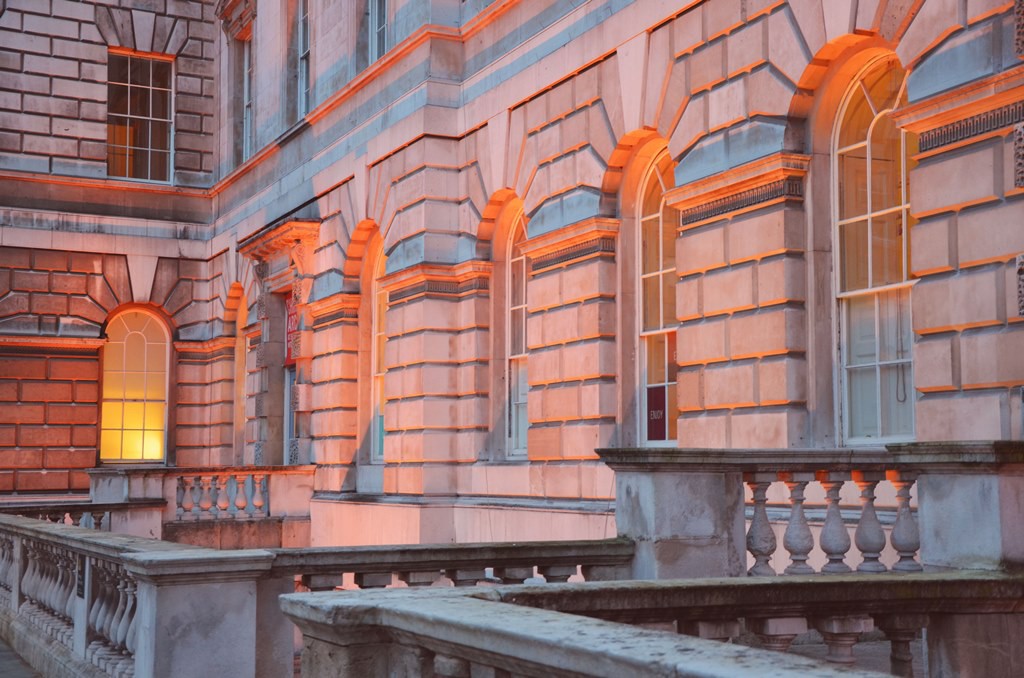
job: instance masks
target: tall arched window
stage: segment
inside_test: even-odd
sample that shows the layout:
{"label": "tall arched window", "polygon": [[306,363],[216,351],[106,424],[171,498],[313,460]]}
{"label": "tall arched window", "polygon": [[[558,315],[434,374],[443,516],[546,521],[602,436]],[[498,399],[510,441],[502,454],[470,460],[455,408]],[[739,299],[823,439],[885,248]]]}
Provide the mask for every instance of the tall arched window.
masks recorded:
{"label": "tall arched window", "polygon": [[373,417],[371,425],[371,461],[376,462],[383,461],[385,428],[384,416],[385,394],[384,379],[386,370],[385,365],[385,346],[387,339],[385,319],[388,306],[388,292],[380,285],[380,278],[385,274],[387,256],[381,253],[374,271],[372,294],[372,356],[371,399],[373,410]]}
{"label": "tall arched window", "polygon": [[914,434],[914,394],[911,355],[913,339],[912,334],[908,262],[910,215],[907,177],[917,146],[916,136],[897,128],[890,113],[905,102],[905,73],[894,56],[875,60],[862,70],[845,97],[834,134],[835,219],[840,347],[839,381],[843,438],[848,444],[911,439]]}
{"label": "tall arched window", "polygon": [[508,386],[508,431],[507,452],[509,456],[521,456],[527,453],[527,434],[529,426],[527,404],[529,388],[527,364],[527,260],[522,250],[522,245],[526,239],[525,225],[521,212],[515,219],[509,243],[506,287],[507,291],[508,325],[508,358],[506,364],[506,382]]}
{"label": "tall arched window", "polygon": [[117,314],[107,325],[107,341],[102,350],[103,374],[103,393],[101,415],[100,460],[107,462],[138,462],[163,461],[165,457],[170,336],[166,325],[152,313],[138,308]]}
{"label": "tall arched window", "polygon": [[664,203],[664,194],[672,185],[672,166],[669,154],[663,151],[654,161],[644,180],[638,214],[640,245],[639,287],[641,300],[639,371],[641,394],[640,438],[642,443],[661,444],[677,440],[676,352],[676,333],[675,290],[677,278],[675,264],[675,243],[678,218],[676,211]]}

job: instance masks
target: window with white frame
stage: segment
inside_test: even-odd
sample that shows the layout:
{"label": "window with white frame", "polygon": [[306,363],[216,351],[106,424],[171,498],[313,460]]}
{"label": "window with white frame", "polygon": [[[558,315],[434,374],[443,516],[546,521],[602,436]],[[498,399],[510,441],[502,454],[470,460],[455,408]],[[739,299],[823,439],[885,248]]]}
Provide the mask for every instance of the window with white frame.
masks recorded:
{"label": "window with white frame", "polygon": [[172,79],[173,62],[169,59],[149,57],[111,52],[108,56],[107,176],[150,181],[166,182],[170,179],[172,121]]}
{"label": "window with white frame", "polygon": [[297,105],[298,115],[301,119],[309,112],[311,99],[310,36],[309,0],[300,0],[298,12],[298,55],[297,72],[298,78]]}
{"label": "window with white frame", "polygon": [[163,322],[150,312],[139,309],[131,309],[118,314],[109,321],[107,328],[107,341],[102,350],[103,374],[100,437],[100,459],[104,462],[160,462],[165,458],[170,335]]}
{"label": "window with white frame", "polygon": [[877,59],[861,71],[843,101],[834,135],[834,213],[836,238],[840,368],[838,378],[842,437],[847,444],[873,443],[913,439],[914,433],[914,385],[912,360],[911,283],[908,268],[909,229],[912,225],[907,178],[917,147],[917,136],[898,128],[891,116],[893,109],[905,104],[905,72],[894,57]]}
{"label": "window with white frame", "polygon": [[385,346],[387,342],[386,325],[386,314],[388,306],[388,293],[380,284],[379,280],[385,274],[386,256],[381,254],[373,277],[372,302],[372,316],[371,320],[372,330],[371,363],[372,367],[371,388],[371,397],[373,412],[371,426],[371,462],[383,462],[384,452],[385,422],[384,418],[385,394]]}
{"label": "window with white frame", "polygon": [[524,456],[527,451],[527,436],[529,425],[527,403],[529,388],[527,354],[527,259],[522,250],[522,245],[526,239],[525,224],[521,213],[516,219],[509,242],[507,276],[508,340],[508,357],[506,363],[506,382],[508,386],[508,426],[507,455],[512,456]]}
{"label": "window with white frame", "polygon": [[369,28],[369,61],[372,63],[382,58],[388,49],[387,39],[388,17],[388,5],[387,0],[369,0],[370,5]]}
{"label": "window with white frame", "polygon": [[640,400],[641,410],[639,437],[643,444],[665,444],[677,440],[676,375],[677,374],[675,292],[677,278],[675,264],[675,244],[678,213],[664,202],[664,194],[672,185],[672,164],[669,154],[663,151],[651,166],[643,183],[638,209],[640,263],[639,268],[639,290],[641,299],[639,357]]}
{"label": "window with white frame", "polygon": [[242,117],[241,160],[244,161],[251,157],[255,149],[255,121],[254,98],[254,62],[253,39],[251,38],[241,41],[242,62]]}

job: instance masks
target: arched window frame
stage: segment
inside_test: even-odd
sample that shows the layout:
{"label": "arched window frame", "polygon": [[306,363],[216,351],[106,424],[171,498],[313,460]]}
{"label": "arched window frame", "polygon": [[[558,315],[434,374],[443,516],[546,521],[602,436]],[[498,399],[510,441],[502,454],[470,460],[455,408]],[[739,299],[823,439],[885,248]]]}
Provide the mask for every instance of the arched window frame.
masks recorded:
{"label": "arched window frame", "polygon": [[[677,402],[677,372],[676,343],[678,322],[675,313],[675,290],[677,279],[675,260],[675,245],[678,220],[674,209],[665,204],[665,193],[672,188],[672,162],[667,150],[662,150],[655,157],[643,175],[636,201],[637,245],[637,297],[636,330],[639,337],[637,355],[638,402],[637,431],[638,442],[645,446],[674,445],[678,437]],[[650,307],[651,292],[656,292],[656,307]],[[658,235],[652,240],[649,236],[652,232]]]}
{"label": "arched window frame", "polygon": [[510,458],[524,458],[527,454],[529,421],[527,402],[529,389],[528,376],[527,304],[528,260],[521,247],[527,238],[525,219],[520,209],[513,219],[507,244],[505,279],[507,320],[506,325],[506,340],[507,354],[504,367],[508,394],[507,404],[506,456]]}
{"label": "arched window frame", "polygon": [[[100,407],[100,436],[99,455],[101,463],[166,463],[168,456],[168,423],[170,419],[171,333],[167,323],[156,313],[143,307],[128,307],[111,316],[107,323],[108,339],[102,350],[102,389]],[[145,395],[140,398],[128,398],[127,374],[140,370],[128,370],[128,339],[131,334],[144,331],[152,326],[159,330],[163,354],[149,361],[149,345],[157,343],[146,341],[142,382]],[[162,368],[163,379],[162,388],[151,392],[148,375],[161,372],[153,368],[157,365]],[[118,321],[129,330],[123,341],[111,341],[110,336],[112,327],[116,331]],[[135,433],[139,433],[140,454],[125,456],[126,446],[130,446]],[[138,329],[128,328],[125,316],[143,316],[146,322]],[[118,343],[126,345],[122,350],[119,370],[114,369],[113,347]],[[154,425],[149,405],[159,406],[162,420],[159,426]],[[141,427],[125,427],[125,419],[128,415],[133,421],[141,420]],[[148,454],[149,445],[159,443],[159,454]],[[129,413],[129,406],[133,409],[142,408],[139,413]]]}
{"label": "arched window frame", "polygon": [[[908,179],[916,149],[916,136],[906,130],[895,128],[899,136],[899,202],[878,209],[874,203],[873,147],[876,129],[906,98],[906,75],[894,55],[885,55],[871,60],[861,68],[844,94],[836,118],[831,140],[833,267],[836,296],[836,364],[837,432],[845,446],[874,445],[913,440],[915,436],[914,414],[913,339],[910,294],[914,283],[909,270],[909,231],[912,225]],[[898,225],[900,269],[899,279],[877,279],[874,230],[877,221],[895,217]],[[846,183],[844,156],[851,155],[862,147],[864,157],[863,183],[865,208],[853,213],[846,208],[843,190]],[[862,97],[866,100],[873,115],[863,139],[853,143],[843,143],[844,124],[853,104]],[[846,282],[852,254],[844,238],[861,221],[866,229],[863,250],[863,284],[855,285]],[[888,105],[879,106],[872,100],[865,82],[883,70],[882,77],[897,71],[903,75]],[[871,322],[860,325],[870,331],[873,355],[857,354],[866,345],[864,333],[858,339],[850,316],[871,303]],[[893,398],[903,407],[904,423],[895,422],[891,412],[885,412],[885,378],[892,380]],[[873,391],[855,396],[852,392],[854,375],[873,376]],[[884,345],[885,320],[895,323],[894,346]],[[875,434],[866,433],[865,415],[874,415]]]}

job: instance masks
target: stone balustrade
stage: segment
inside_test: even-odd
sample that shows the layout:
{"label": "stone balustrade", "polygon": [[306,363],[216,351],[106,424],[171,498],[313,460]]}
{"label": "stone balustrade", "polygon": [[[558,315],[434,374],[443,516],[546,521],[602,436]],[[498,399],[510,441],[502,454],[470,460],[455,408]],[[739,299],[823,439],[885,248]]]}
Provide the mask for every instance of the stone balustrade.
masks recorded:
{"label": "stone balustrade", "polygon": [[[864,632],[879,628],[890,641],[890,670],[897,676],[915,675],[910,643],[926,627],[929,676],[1016,675],[1024,656],[1019,640],[1024,632],[1024,575],[1019,573],[945,572],[879,575],[868,584],[858,575],[725,578],[647,582],[627,581],[581,585],[513,586],[434,592],[388,590],[346,594],[295,594],[282,597],[282,608],[306,636],[301,671],[305,678],[376,675],[524,675],[653,676],[834,675],[827,665],[803,658],[713,641],[755,638],[764,649],[786,651],[797,636],[817,629],[828,648],[827,661],[845,666],[855,663],[853,649]],[[611,623],[658,626],[657,631]],[[674,637],[662,631],[667,628],[692,638]]]}
{"label": "stone balustrade", "polygon": [[[877,451],[801,449],[773,450],[653,449],[598,449],[598,454],[617,474],[616,520],[621,535],[633,539],[638,547],[633,577],[648,578],[737,575],[812,574],[919,572],[925,566],[996,569],[1013,562],[1024,562],[1024,532],[1014,498],[1024,493],[1024,443],[994,442],[904,444]],[[769,513],[771,496],[785,500],[785,528],[780,535]],[[891,497],[885,526],[876,507],[876,492],[885,484]],[[804,503],[812,488],[823,503],[813,527]],[[749,492],[750,505],[745,507],[744,485]],[[817,567],[812,564],[812,550],[821,562]],[[843,502],[856,496],[858,507]],[[779,551],[783,548],[788,557],[783,565]]]}
{"label": "stone balustrade", "polygon": [[521,583],[529,579],[540,578],[547,582],[565,582],[570,579],[591,581],[620,579],[628,575],[634,549],[631,541],[622,539],[545,542],[314,548],[304,549],[270,549],[276,555],[271,571],[274,576],[299,576],[303,586],[311,590],[328,590],[345,585],[349,574],[356,587],[365,589],[395,586],[422,587],[449,583],[457,587],[474,586],[480,583]]}

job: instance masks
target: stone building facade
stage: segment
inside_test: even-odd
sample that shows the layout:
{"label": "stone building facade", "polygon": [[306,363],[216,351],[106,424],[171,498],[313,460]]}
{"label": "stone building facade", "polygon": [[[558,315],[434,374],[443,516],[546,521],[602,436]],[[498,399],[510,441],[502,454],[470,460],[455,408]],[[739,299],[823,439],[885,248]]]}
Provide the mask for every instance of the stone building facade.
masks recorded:
{"label": "stone building facade", "polygon": [[316,464],[313,544],[598,537],[615,531],[608,511],[614,478],[593,452],[596,447],[666,445],[715,448],[877,447],[889,441],[1024,439],[1024,3],[995,0],[610,0],[5,0],[0,15],[0,492],[66,492],[87,489],[89,467],[117,463],[219,465]]}

